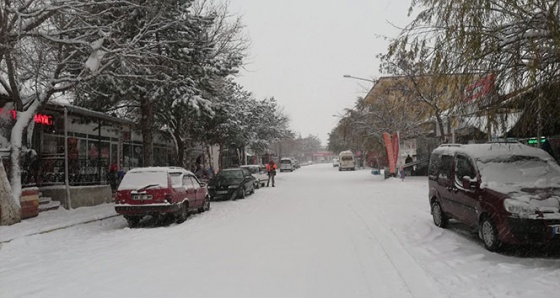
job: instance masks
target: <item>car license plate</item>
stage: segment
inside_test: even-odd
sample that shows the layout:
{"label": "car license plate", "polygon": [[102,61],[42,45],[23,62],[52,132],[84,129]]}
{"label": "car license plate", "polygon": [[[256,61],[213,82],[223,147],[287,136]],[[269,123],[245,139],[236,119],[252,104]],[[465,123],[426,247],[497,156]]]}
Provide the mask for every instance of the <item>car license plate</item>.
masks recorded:
{"label": "car license plate", "polygon": [[555,235],[560,235],[560,226],[551,226],[552,230],[552,234]]}
{"label": "car license plate", "polygon": [[152,198],[152,196],[151,195],[141,194],[134,194],[136,195],[132,195],[132,199],[135,200],[148,200]]}
{"label": "car license plate", "polygon": [[227,191],[218,191],[215,193],[220,194],[226,194],[229,192]]}

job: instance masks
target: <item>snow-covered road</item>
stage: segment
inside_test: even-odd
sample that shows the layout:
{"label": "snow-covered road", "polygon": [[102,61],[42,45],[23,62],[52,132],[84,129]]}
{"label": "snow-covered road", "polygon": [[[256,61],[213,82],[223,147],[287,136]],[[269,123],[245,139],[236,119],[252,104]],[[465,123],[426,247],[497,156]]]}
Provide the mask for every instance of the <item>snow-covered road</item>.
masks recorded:
{"label": "snow-covered road", "polygon": [[184,224],[161,227],[128,228],[124,219],[118,217],[43,234],[19,238],[3,245],[0,251],[0,297],[307,297],[557,297],[560,280],[560,252],[551,257],[541,253],[519,255],[488,253],[474,234],[455,224],[448,230],[439,229],[432,224],[427,201],[427,181],[425,177],[411,177],[402,182],[396,179],[382,180],[366,171],[340,172],[327,163],[300,168],[297,172],[278,174],[276,188],[262,188],[244,200],[212,203],[212,211],[190,217]]}

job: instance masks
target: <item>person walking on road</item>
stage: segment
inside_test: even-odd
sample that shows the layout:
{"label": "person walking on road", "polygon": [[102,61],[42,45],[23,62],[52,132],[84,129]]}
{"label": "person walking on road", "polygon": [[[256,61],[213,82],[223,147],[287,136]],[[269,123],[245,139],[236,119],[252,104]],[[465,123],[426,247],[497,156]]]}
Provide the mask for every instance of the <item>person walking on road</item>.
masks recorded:
{"label": "person walking on road", "polygon": [[275,187],[275,178],[277,166],[272,159],[271,161],[270,159],[269,163],[266,164],[266,169],[268,173],[267,187],[269,186],[271,179],[272,181],[272,187]]}

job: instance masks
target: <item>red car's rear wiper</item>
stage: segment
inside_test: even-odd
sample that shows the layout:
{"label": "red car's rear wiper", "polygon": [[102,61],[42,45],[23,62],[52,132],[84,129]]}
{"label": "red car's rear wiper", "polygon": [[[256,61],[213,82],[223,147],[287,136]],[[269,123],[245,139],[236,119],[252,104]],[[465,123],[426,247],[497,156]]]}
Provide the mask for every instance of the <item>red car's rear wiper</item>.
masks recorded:
{"label": "red car's rear wiper", "polygon": [[136,190],[138,192],[142,191],[148,188],[155,187],[153,186],[157,186],[160,184],[149,184],[149,185],[142,187]]}

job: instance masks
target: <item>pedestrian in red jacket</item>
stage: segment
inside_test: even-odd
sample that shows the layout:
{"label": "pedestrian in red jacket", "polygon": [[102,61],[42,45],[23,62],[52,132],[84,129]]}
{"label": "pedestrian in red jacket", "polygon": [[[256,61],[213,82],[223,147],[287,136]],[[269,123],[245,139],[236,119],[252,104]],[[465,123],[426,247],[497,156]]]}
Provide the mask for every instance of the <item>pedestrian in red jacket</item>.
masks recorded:
{"label": "pedestrian in red jacket", "polygon": [[271,180],[272,180],[272,187],[275,187],[275,178],[274,178],[276,174],[277,166],[272,159],[271,161],[270,159],[269,163],[266,164],[266,169],[268,173],[267,187],[268,187]]}

